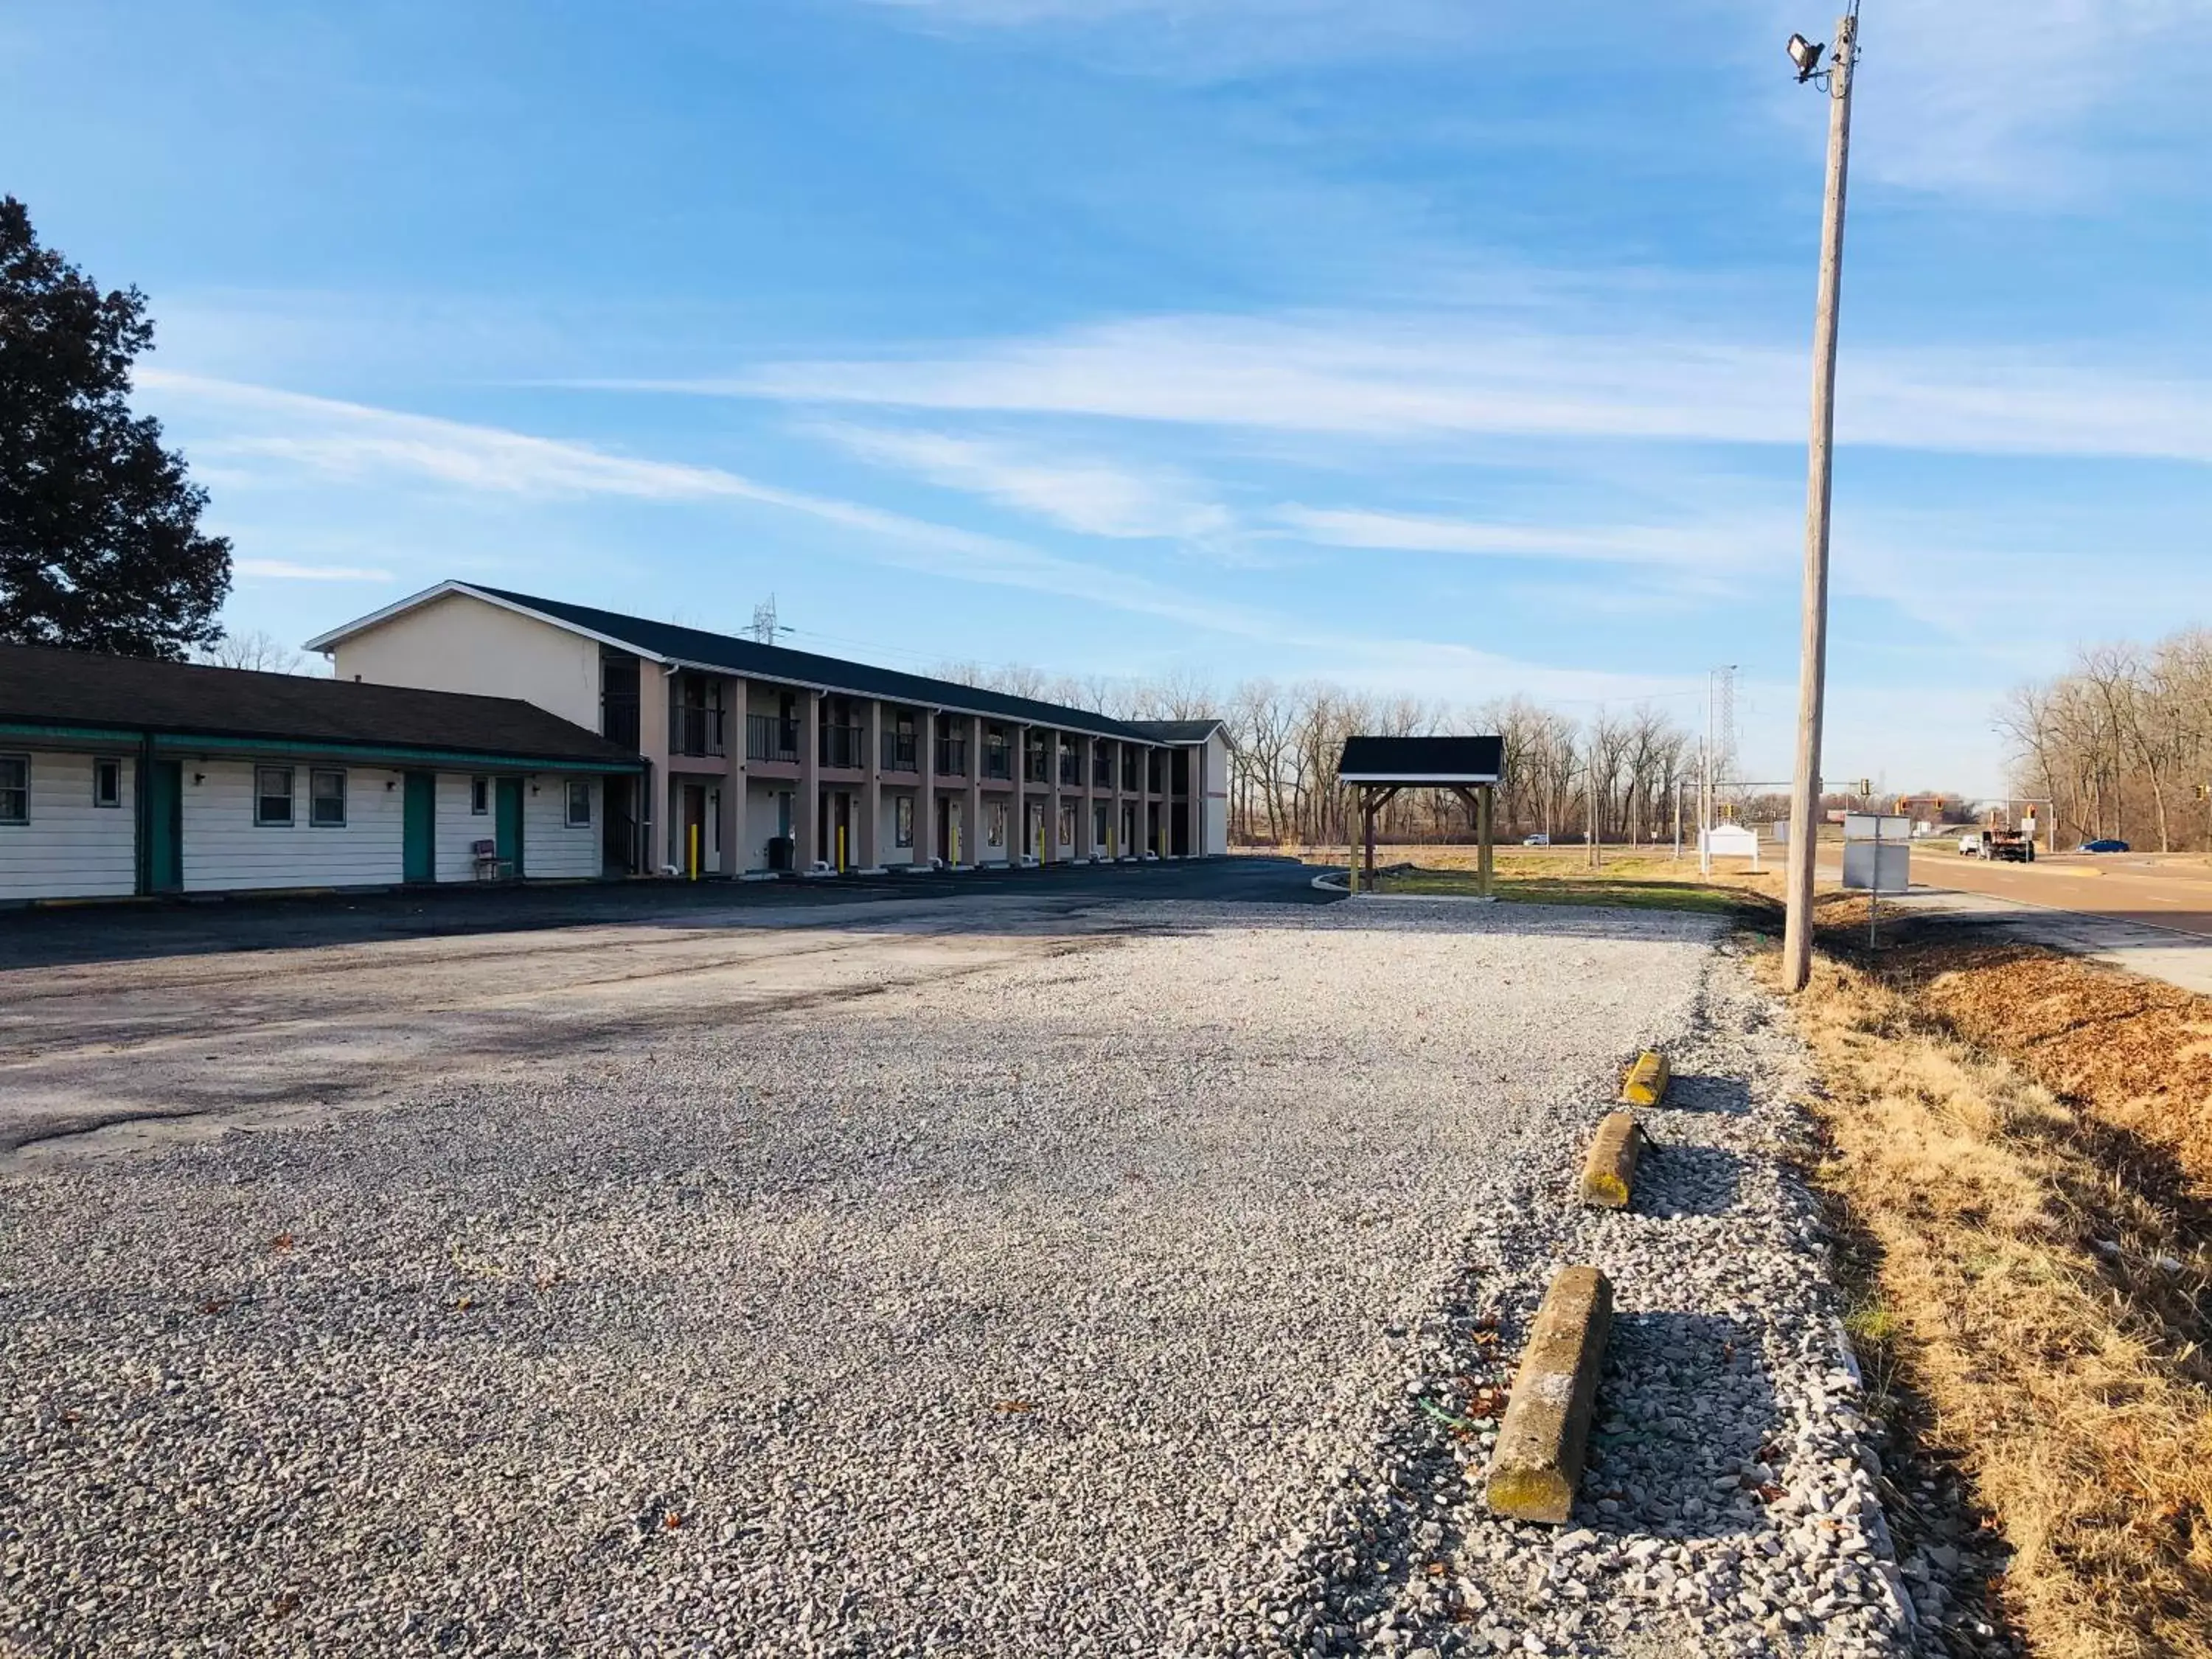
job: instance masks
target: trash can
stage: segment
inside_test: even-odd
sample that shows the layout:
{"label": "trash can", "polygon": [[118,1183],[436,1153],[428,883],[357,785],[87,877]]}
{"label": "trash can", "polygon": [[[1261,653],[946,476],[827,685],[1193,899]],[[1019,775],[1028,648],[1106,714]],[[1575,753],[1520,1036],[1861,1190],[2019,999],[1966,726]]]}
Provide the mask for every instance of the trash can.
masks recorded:
{"label": "trash can", "polygon": [[769,868],[775,872],[788,872],[793,869],[795,844],[792,836],[779,836],[770,837],[767,844]]}

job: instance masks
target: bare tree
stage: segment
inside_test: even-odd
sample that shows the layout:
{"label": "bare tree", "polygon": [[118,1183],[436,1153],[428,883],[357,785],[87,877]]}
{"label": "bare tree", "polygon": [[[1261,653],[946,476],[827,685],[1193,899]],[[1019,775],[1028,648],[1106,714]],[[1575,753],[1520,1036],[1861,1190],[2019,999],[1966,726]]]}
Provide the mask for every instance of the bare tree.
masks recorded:
{"label": "bare tree", "polygon": [[194,651],[193,660],[207,665],[294,675],[306,672],[305,658],[268,631],[257,629],[243,633],[224,632],[210,643]]}

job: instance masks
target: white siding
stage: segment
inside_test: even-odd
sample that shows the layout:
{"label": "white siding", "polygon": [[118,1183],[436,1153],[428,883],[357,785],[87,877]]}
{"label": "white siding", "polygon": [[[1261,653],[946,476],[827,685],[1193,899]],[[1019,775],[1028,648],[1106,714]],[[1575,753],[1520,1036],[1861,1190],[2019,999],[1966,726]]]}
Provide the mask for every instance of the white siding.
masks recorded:
{"label": "white siding", "polygon": [[589,823],[570,828],[565,821],[568,777],[546,772],[523,782],[524,829],[523,866],[526,878],[596,878],[601,873],[601,811],[604,806],[602,788],[596,779],[589,781],[593,805]]}
{"label": "white siding", "polygon": [[[114,896],[131,895],[136,886],[135,763],[124,757],[120,806],[94,807],[93,754],[29,750],[28,823],[0,825],[0,901],[40,897]],[[19,755],[27,752],[0,744],[0,753]]]}
{"label": "white siding", "polygon": [[[182,855],[184,887],[189,891],[397,884],[402,879],[404,808],[400,771],[386,767],[337,766],[347,774],[347,823],[342,829],[309,826],[309,770],[325,762],[199,760],[182,757]],[[294,822],[289,828],[255,824],[254,774],[257,764],[289,764],[294,769]]]}
{"label": "white siding", "polygon": [[1204,762],[1203,834],[1194,841],[1199,852],[1210,856],[1226,856],[1228,850],[1228,797],[1231,763],[1227,743],[1218,731],[1210,735],[1203,748]]}
{"label": "white siding", "polygon": [[439,882],[471,881],[476,878],[472,845],[476,841],[495,839],[496,779],[487,775],[486,811],[479,816],[471,811],[472,775],[441,773],[436,779],[434,860],[434,876]]}

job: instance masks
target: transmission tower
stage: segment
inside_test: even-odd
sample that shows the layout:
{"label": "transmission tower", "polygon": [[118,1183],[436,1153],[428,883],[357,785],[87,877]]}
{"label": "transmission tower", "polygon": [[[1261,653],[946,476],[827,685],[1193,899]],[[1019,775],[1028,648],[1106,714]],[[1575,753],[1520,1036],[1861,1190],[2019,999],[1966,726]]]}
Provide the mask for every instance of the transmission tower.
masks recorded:
{"label": "transmission tower", "polygon": [[756,605],[749,633],[757,642],[774,645],[779,634],[788,633],[792,629],[779,623],[775,595],[772,592],[765,601]]}
{"label": "transmission tower", "polygon": [[1731,664],[1715,670],[1717,709],[1716,714],[1717,750],[1716,762],[1716,782],[1723,786],[1735,769],[1737,744],[1735,713],[1735,694],[1736,666]]}

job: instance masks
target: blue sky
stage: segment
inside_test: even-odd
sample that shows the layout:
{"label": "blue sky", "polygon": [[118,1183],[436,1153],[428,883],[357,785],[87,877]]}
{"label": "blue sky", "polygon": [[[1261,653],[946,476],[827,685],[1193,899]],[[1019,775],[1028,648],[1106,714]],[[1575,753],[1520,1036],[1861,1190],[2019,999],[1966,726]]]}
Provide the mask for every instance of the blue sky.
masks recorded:
{"label": "blue sky", "polygon": [[[1582,709],[1662,696],[1691,720],[1710,665],[1738,663],[1747,769],[1780,775],[1794,696],[1810,317],[1826,108],[1780,54],[1791,28],[1830,39],[1832,1],[1362,0],[747,0],[747,3],[16,3],[0,15],[0,185],[26,199],[42,235],[107,283],[143,287],[161,331],[140,393],[186,451],[240,562],[230,623],[297,639],[450,575],[732,628],[772,591],[799,644],[896,663],[1020,660],[1071,673],[1312,677],[1468,703],[1516,690]],[[2212,47],[2212,5],[2180,0],[1867,0],[1840,384],[1828,774],[1991,791],[2002,768],[1988,712],[2008,685],[2056,669],[2075,644],[2203,621],[2212,489],[2212,110],[2187,66]]]}

